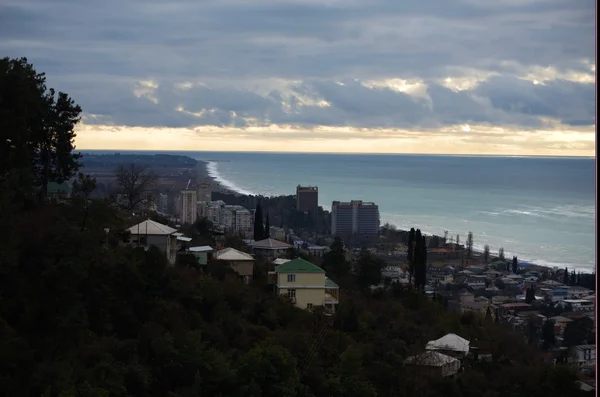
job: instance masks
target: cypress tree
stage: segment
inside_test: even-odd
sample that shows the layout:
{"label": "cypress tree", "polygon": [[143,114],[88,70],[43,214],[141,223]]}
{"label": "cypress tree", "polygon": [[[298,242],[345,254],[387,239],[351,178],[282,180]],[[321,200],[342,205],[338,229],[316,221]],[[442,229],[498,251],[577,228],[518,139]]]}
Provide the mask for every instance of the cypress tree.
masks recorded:
{"label": "cypress tree", "polygon": [[411,228],[409,233],[408,240],[408,246],[407,253],[409,265],[409,284],[412,284],[412,280],[414,273],[415,268],[414,263],[414,259],[415,249],[414,244],[416,244],[415,237],[415,233],[416,233],[414,228]]}
{"label": "cypress tree", "polygon": [[423,290],[426,283],[427,277],[427,275],[426,277],[427,269],[427,249],[426,240],[425,236],[422,236],[420,260],[421,261],[420,266],[420,285]]}
{"label": "cypress tree", "polygon": [[265,239],[270,238],[270,226],[269,215],[267,211],[265,226],[264,235],[264,237]]}
{"label": "cypress tree", "polygon": [[565,267],[563,277],[563,284],[568,285],[569,285],[569,273],[567,267]]}
{"label": "cypress tree", "polygon": [[518,260],[516,256],[513,256],[512,265],[512,271],[515,275],[517,273],[518,269]]}
{"label": "cypress tree", "polygon": [[263,239],[264,233],[264,226],[262,222],[262,209],[260,203],[257,203],[256,210],[255,209],[254,230],[254,239],[255,241],[259,241]]}

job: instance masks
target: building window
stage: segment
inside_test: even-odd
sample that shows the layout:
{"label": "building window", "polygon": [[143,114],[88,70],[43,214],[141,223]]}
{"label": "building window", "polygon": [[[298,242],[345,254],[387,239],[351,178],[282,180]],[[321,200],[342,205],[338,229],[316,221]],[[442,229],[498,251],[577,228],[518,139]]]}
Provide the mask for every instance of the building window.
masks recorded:
{"label": "building window", "polygon": [[307,305],[307,309],[310,310],[314,309],[313,308],[313,304],[312,303],[308,303]]}
{"label": "building window", "polygon": [[288,274],[287,277],[287,282],[294,283],[296,280],[296,275],[294,274]]}
{"label": "building window", "polygon": [[289,298],[294,299],[296,298],[296,290],[294,289],[288,289],[288,292],[287,293]]}

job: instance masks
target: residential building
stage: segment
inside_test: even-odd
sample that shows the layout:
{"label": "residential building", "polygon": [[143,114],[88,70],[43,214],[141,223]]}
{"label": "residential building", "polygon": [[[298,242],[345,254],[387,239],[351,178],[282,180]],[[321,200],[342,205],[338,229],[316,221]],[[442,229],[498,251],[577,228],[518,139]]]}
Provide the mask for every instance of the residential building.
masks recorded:
{"label": "residential building", "polygon": [[466,358],[466,357],[469,352],[469,348],[470,342],[467,340],[453,333],[450,333],[437,340],[429,341],[426,346],[425,349],[429,351],[436,351],[450,356],[455,358],[462,359]]}
{"label": "residential building", "polygon": [[203,216],[209,220],[215,225],[221,225],[221,212],[222,206],[215,202],[204,202],[204,209]]}
{"label": "residential building", "polygon": [[570,353],[571,357],[569,361],[573,366],[580,367],[594,365],[596,357],[596,345],[578,345],[573,347],[572,346]]}
{"label": "residential building", "polygon": [[571,305],[572,311],[577,312],[590,312],[594,311],[594,302],[590,300],[584,299],[564,299],[562,302],[563,306]]}
{"label": "residential building", "polygon": [[244,208],[236,209],[234,213],[234,231],[242,234],[246,237],[252,231],[253,223],[253,217],[251,212]]}
{"label": "residential building", "polygon": [[254,264],[254,259],[251,255],[233,248],[226,248],[219,251],[214,255],[215,260],[224,261],[238,274],[244,283],[248,284],[252,280]]}
{"label": "residential building", "polygon": [[262,240],[250,244],[253,251],[257,254],[267,258],[273,259],[277,258],[282,255],[288,253],[292,245],[270,238]]}
{"label": "residential building", "polygon": [[285,229],[274,226],[270,226],[269,231],[270,237],[280,241],[284,241],[286,240],[286,236]]}
{"label": "residential building", "polygon": [[437,377],[446,377],[455,375],[461,369],[461,361],[455,358],[435,351],[426,351],[426,352],[416,356],[408,357],[405,361],[406,365],[418,366],[427,372]]}
{"label": "residential building", "polygon": [[196,246],[190,247],[185,251],[194,256],[197,260],[199,266],[206,266],[210,260],[214,249],[209,246]]}
{"label": "residential building", "polygon": [[380,216],[378,206],[372,202],[364,202],[361,200],[354,200],[350,202],[343,202],[335,201],[332,203],[331,226],[331,235],[348,236],[356,235],[365,236],[378,236],[380,225]]}
{"label": "residential building", "polygon": [[212,199],[212,183],[209,181],[203,181],[198,183],[197,188],[197,200],[200,202],[210,202]]}
{"label": "residential building", "polygon": [[275,284],[275,293],[279,295],[287,296],[296,307],[311,310],[321,305],[327,314],[334,314],[336,305],[339,303],[339,286],[327,277],[323,269],[301,258],[297,258],[290,261],[277,265],[273,272],[269,272],[270,283]]}
{"label": "residential building", "polygon": [[131,245],[144,247],[155,246],[166,255],[169,264],[175,265],[177,252],[179,248],[178,239],[182,234],[177,232],[177,230],[149,219],[127,229],[130,235],[126,243]]}
{"label": "residential building", "polygon": [[302,186],[298,185],[296,191],[296,197],[297,201],[296,206],[298,211],[308,212],[309,213],[316,214],[318,210],[318,186]]}
{"label": "residential building", "polygon": [[158,211],[164,213],[169,213],[168,197],[168,193],[160,193],[158,199]]}
{"label": "residential building", "polygon": [[181,193],[180,220],[182,224],[192,224],[196,222],[197,216],[197,194],[196,190],[182,190]]}

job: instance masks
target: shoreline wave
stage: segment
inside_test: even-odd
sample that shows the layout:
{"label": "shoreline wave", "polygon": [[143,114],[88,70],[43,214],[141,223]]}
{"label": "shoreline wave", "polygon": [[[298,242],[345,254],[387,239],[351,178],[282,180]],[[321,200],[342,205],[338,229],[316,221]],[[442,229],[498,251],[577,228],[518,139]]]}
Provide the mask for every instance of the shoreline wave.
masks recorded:
{"label": "shoreline wave", "polygon": [[[509,260],[516,255],[520,262],[551,268],[555,267],[562,268],[567,267],[569,271],[574,271],[586,273],[591,273],[595,272],[595,264],[587,264],[560,262],[551,261],[544,259],[505,250],[505,257]],[[545,217],[550,214],[569,216],[588,216],[595,213],[595,207],[591,213],[589,209],[578,213],[572,210],[574,206],[560,206],[555,209],[536,211],[516,210],[501,210],[488,214],[491,215],[500,215],[500,213],[511,213],[517,215],[527,215],[537,217]],[[247,190],[237,185],[233,182],[225,178],[220,174],[217,161],[204,161],[207,174],[216,182],[224,188],[236,194],[257,196],[262,194]],[[418,224],[414,227],[420,227],[424,235],[435,235],[440,237],[439,232],[433,232],[432,229],[440,229],[445,230],[445,228],[427,225],[422,229]],[[382,224],[388,223],[397,226],[391,218],[393,214],[382,213]],[[474,251],[478,253],[483,253],[485,244],[474,244]],[[498,253],[498,248],[494,249],[490,248],[490,253],[495,257]],[[330,206],[322,205],[323,210],[331,211]],[[401,228],[398,227],[399,230],[406,230]]]}
{"label": "shoreline wave", "polygon": [[206,161],[205,163],[207,175],[213,179],[213,180],[226,189],[238,194],[245,195],[257,195],[250,191],[244,189],[238,186],[233,182],[226,179],[219,173],[218,168],[218,162],[214,161]]}

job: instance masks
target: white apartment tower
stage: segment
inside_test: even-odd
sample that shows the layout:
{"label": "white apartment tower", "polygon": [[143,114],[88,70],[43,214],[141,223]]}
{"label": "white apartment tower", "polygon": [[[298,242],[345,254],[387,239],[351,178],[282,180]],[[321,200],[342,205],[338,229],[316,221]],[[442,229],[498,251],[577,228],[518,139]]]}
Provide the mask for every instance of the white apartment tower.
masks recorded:
{"label": "white apartment tower", "polygon": [[343,202],[335,201],[332,203],[331,226],[331,234],[342,236],[358,235],[363,236],[374,236],[378,235],[380,226],[380,216],[378,206],[372,202],[364,202],[360,200],[354,200],[350,202]]}
{"label": "white apartment tower", "polygon": [[196,190],[182,190],[181,193],[180,220],[182,224],[192,224],[196,222],[197,216],[197,194]]}

